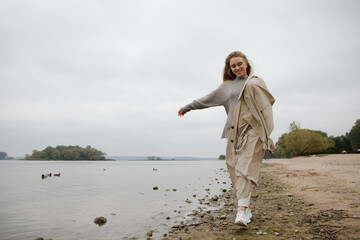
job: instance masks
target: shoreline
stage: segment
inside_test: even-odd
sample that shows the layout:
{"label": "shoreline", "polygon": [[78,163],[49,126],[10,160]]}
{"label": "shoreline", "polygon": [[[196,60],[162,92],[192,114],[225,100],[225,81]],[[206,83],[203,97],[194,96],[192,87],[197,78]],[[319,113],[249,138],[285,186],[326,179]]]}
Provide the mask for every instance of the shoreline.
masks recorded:
{"label": "shoreline", "polygon": [[[360,235],[360,217],[358,212],[360,205],[359,188],[351,190],[353,195],[349,196],[349,191],[338,193],[337,199],[328,199],[328,205],[325,200],[330,197],[326,189],[317,190],[315,196],[310,186],[317,186],[319,181],[328,181],[328,178],[337,178],[332,175],[332,171],[338,172],[338,178],[343,179],[343,174],[349,174],[349,164],[353,171],[350,177],[354,180],[346,184],[340,183],[339,186],[332,182],[327,188],[333,190],[338,188],[349,189],[360,182],[360,178],[354,175],[360,168],[360,155],[335,155],[304,157],[289,159],[274,159],[263,162],[259,185],[254,191],[252,195],[250,208],[252,209],[253,217],[247,228],[234,225],[237,201],[232,189],[218,196],[214,204],[219,207],[218,210],[204,211],[195,210],[190,215],[192,220],[170,227],[168,234],[163,236],[162,240],[187,239],[202,239],[206,240],[225,239],[233,240],[240,239],[357,239]],[[344,199],[348,199],[349,203],[345,204],[341,203],[336,205],[332,203],[340,200],[340,194]]]}

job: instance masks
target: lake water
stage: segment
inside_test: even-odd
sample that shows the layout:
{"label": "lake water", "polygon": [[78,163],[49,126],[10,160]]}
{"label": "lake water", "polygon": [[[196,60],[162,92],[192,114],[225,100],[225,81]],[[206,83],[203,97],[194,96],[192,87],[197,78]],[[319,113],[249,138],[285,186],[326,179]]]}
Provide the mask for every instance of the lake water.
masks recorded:
{"label": "lake water", "polygon": [[[108,161],[104,162],[92,161],[0,161],[0,240],[35,239],[39,237],[58,239],[146,239],[146,233],[150,230],[154,230],[154,236],[159,238],[170,229],[172,225],[189,219],[188,214],[199,207],[198,198],[221,194],[222,189],[230,189],[231,183],[227,173],[219,169],[226,169],[225,161],[208,160],[194,161]],[[93,222],[95,218],[100,216],[107,218],[107,223],[100,227]],[[42,180],[41,175],[48,173],[61,173],[60,177],[53,176]],[[188,198],[192,203],[185,202]],[[156,186],[159,190],[152,190]],[[210,189],[210,193],[204,189]],[[170,220],[165,219],[170,216]]]}

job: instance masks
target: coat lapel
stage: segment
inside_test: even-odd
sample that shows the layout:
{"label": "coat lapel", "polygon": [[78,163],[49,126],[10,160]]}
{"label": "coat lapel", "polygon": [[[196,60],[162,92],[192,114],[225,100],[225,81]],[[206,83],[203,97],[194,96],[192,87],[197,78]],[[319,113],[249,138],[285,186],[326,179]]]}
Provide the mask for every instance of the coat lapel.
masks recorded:
{"label": "coat lapel", "polygon": [[242,87],[242,91],[241,91],[239,96],[238,99],[239,101],[243,93],[246,86],[251,79],[252,77],[253,79],[254,75],[252,71],[251,70],[250,74],[246,80],[243,89]]}

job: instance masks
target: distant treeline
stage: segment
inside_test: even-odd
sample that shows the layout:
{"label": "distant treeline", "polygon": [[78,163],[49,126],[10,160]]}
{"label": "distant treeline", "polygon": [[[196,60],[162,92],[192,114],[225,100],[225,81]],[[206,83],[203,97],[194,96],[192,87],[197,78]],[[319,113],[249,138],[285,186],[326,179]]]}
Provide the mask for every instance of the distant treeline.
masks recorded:
{"label": "distant treeline", "polygon": [[13,157],[9,157],[7,153],[5,152],[0,152],[0,160],[14,160],[14,158]]}
{"label": "distant treeline", "polygon": [[88,145],[85,149],[79,146],[69,146],[59,145],[54,148],[50,146],[41,151],[33,150],[32,155],[26,154],[25,159],[28,160],[106,160],[105,156],[106,154]]}
{"label": "distant treeline", "polygon": [[355,123],[350,132],[340,136],[335,137],[331,136],[329,138],[325,132],[306,129],[301,129],[299,124],[294,121],[290,125],[288,133],[284,133],[279,139],[276,144],[276,148],[273,154],[266,154],[264,158],[277,158],[303,156],[317,154],[326,154],[349,153],[359,153],[360,145],[360,118]]}

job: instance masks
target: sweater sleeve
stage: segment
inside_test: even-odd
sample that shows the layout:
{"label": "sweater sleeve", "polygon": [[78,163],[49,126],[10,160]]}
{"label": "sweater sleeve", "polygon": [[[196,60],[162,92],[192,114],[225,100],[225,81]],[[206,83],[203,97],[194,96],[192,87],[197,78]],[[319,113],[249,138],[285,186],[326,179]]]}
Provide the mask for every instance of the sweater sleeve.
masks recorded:
{"label": "sweater sleeve", "polygon": [[227,100],[227,95],[225,89],[223,88],[223,84],[216,89],[210,93],[204,96],[181,108],[184,114],[185,113],[194,110],[202,109],[211,107],[224,105],[224,104]]}

